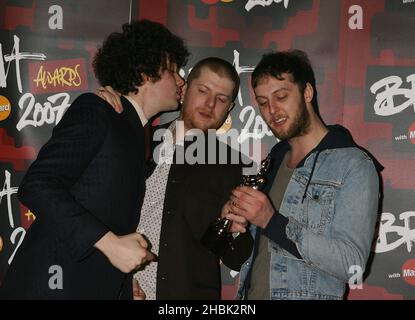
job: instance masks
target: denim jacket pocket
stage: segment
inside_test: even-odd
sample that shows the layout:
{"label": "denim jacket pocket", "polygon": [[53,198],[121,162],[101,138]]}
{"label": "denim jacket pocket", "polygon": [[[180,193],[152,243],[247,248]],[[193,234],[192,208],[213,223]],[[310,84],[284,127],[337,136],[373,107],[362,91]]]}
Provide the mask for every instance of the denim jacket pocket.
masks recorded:
{"label": "denim jacket pocket", "polygon": [[334,211],[334,201],[336,190],[336,186],[334,183],[320,181],[316,182],[313,182],[309,185],[306,196],[304,200],[301,220],[306,224],[308,228],[315,231],[320,234],[323,233],[327,225],[331,223]]}

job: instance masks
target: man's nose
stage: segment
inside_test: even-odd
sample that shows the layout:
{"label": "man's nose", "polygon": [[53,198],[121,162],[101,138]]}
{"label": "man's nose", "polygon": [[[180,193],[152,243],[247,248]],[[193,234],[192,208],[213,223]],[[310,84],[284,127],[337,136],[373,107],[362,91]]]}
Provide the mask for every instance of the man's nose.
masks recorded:
{"label": "man's nose", "polygon": [[272,115],[276,113],[280,110],[280,108],[277,103],[273,102],[272,101],[269,105],[269,113]]}
{"label": "man's nose", "polygon": [[215,96],[211,95],[210,94],[207,98],[206,104],[209,108],[213,109],[215,106],[216,100]]}

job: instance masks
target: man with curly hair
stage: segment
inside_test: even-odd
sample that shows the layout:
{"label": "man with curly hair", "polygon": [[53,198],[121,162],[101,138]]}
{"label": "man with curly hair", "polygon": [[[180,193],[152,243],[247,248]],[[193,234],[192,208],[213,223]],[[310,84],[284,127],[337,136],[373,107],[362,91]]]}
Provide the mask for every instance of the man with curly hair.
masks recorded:
{"label": "man with curly hair", "polygon": [[97,53],[93,63],[95,73],[101,85],[110,85],[123,94],[121,99],[125,112],[118,114],[103,100],[91,93],[82,94],[75,100],[53,132],[51,139],[45,144],[24,178],[18,193],[19,200],[37,215],[28,232],[9,269],[1,288],[2,299],[105,299],[132,298],[132,272],[144,264],[154,259],[143,236],[135,232],[145,189],[144,126],[149,118],[160,112],[176,109],[184,82],[177,70],[186,63],[189,54],[182,40],[160,24],[144,20],[130,24],[125,24],[121,32],[111,33]]}

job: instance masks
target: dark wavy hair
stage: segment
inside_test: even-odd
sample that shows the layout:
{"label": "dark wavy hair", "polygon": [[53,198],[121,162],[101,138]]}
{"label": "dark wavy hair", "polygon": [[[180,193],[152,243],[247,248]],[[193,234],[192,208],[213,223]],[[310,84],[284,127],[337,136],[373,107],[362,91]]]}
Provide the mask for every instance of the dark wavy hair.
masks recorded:
{"label": "dark wavy hair", "polygon": [[307,83],[310,83],[313,89],[314,93],[311,103],[316,114],[322,120],[319,110],[317,94],[316,82],[314,72],[312,68],[311,63],[307,55],[304,51],[296,49],[291,49],[293,50],[268,53],[263,55],[262,58],[255,68],[252,74],[252,87],[255,88],[261,80],[269,76],[273,77],[279,80],[284,80],[282,73],[287,73],[292,75],[292,82],[298,84],[302,93],[304,92]]}
{"label": "dark wavy hair", "polygon": [[115,90],[123,94],[127,94],[131,92],[137,93],[138,91],[136,87],[142,85],[143,81],[142,74],[145,74],[155,81],[160,79],[160,72],[168,68],[168,62],[177,64],[178,68],[183,67],[187,62],[189,56],[189,52],[182,39],[169,31],[166,27],[159,23],[147,20],[140,20],[132,23],[127,23],[122,26],[122,32],[115,32],[109,35],[97,52],[93,61],[93,67],[95,75],[102,86],[110,85]]}

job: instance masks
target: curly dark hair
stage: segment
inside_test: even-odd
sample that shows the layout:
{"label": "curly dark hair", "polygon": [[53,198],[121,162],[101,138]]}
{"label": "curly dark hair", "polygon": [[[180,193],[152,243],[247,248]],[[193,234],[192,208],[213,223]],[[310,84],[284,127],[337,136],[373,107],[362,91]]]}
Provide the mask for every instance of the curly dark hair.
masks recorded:
{"label": "curly dark hair", "polygon": [[127,23],[122,26],[122,33],[116,32],[109,35],[97,52],[93,61],[93,67],[95,75],[102,86],[110,85],[115,90],[123,94],[127,94],[131,92],[137,93],[138,91],[136,87],[142,85],[143,81],[142,74],[145,74],[155,81],[160,79],[160,72],[168,68],[168,62],[176,64],[178,68],[183,67],[187,62],[189,56],[189,52],[184,43],[183,39],[171,33],[166,27],[159,23],[147,20],[141,20],[131,23]]}

